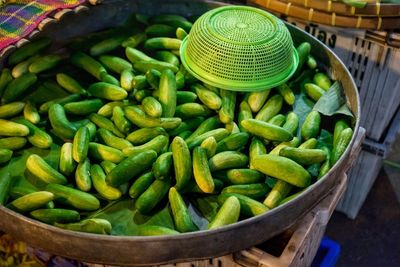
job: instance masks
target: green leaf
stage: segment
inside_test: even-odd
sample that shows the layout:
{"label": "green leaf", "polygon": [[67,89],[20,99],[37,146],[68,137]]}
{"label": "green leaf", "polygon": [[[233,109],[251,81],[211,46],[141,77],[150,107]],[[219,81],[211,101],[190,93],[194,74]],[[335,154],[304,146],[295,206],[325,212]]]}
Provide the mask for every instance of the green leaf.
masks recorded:
{"label": "green leaf", "polygon": [[313,109],[326,116],[331,116],[337,114],[342,114],[347,115],[353,117],[353,115],[349,109],[346,104],[346,97],[343,90],[342,86],[340,82],[336,81],[331,87],[318,101],[315,105]]}
{"label": "green leaf", "polygon": [[[219,205],[217,200],[217,196],[209,196],[205,197],[199,197],[194,199],[191,202],[201,213],[208,221],[212,220],[216,214],[219,208]],[[205,229],[204,226],[202,227],[198,227],[201,229]],[[198,223],[194,223],[199,226]],[[194,219],[193,216],[192,219]]]}
{"label": "green leaf", "polygon": [[297,136],[300,138],[301,134],[301,127],[305,120],[308,114],[312,111],[314,104],[310,99],[308,99],[306,95],[302,92],[301,93],[296,95],[296,100],[293,107],[293,112],[298,115],[299,119],[299,124]]}
{"label": "green leaf", "polygon": [[[206,230],[208,227],[209,222],[201,213],[196,207],[195,205],[190,202],[187,202],[188,206],[188,211],[192,220],[197,227],[201,230]],[[216,199],[215,200],[216,202]]]}
{"label": "green leaf", "polygon": [[317,148],[321,148],[321,147],[325,146],[331,150],[332,150],[333,144],[333,135],[328,131],[324,129],[322,129],[320,135],[318,139]]}
{"label": "green leaf", "polygon": [[344,104],[334,113],[337,114],[342,114],[350,117],[354,117],[353,114],[347,105],[348,104]]}
{"label": "green leaf", "polygon": [[172,218],[169,212],[168,205],[161,210],[150,216],[144,215],[137,211],[134,204],[135,201],[131,199],[122,199],[111,203],[107,206],[91,215],[90,218],[99,218],[108,220],[112,224],[112,229],[111,234],[120,236],[123,235],[138,235],[138,226],[146,225],[150,225],[161,226],[169,228],[174,229],[174,226]]}
{"label": "green leaf", "polygon": [[316,163],[311,165],[307,168],[307,170],[313,178],[314,177],[318,177],[320,166],[321,166],[320,163]]}

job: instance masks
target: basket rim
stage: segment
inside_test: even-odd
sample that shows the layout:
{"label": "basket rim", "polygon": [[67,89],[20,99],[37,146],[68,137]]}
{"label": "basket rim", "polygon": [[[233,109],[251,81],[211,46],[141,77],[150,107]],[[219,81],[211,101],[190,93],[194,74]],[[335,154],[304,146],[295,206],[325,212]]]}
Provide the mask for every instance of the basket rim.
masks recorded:
{"label": "basket rim", "polygon": [[293,5],[289,3],[277,0],[272,1],[270,0],[250,0],[249,3],[258,6],[276,14],[276,13],[287,16],[319,24],[348,28],[379,30],[383,30],[396,29],[400,28],[400,16],[387,17],[375,16],[347,16],[340,14],[323,12],[312,8],[306,8],[301,6]]}
{"label": "basket rim", "polygon": [[341,14],[347,16],[369,16],[373,17],[382,16],[380,17],[400,16],[400,4],[390,3],[368,2],[364,8],[357,8],[353,6],[348,5],[342,2],[329,0],[328,1],[324,0],[273,0],[287,3],[306,8],[311,8],[328,13],[334,13]]}

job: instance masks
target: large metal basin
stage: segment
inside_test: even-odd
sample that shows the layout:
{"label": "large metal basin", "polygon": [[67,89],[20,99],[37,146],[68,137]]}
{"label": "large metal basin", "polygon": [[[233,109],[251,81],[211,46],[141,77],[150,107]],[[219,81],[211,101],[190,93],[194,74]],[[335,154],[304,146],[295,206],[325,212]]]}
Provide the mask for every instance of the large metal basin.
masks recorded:
{"label": "large metal basin", "polygon": [[[358,133],[360,112],[359,98],[356,87],[346,67],[330,49],[310,35],[292,26],[288,25],[295,42],[307,41],[311,43],[313,48],[313,53],[319,61],[325,64],[334,78],[342,82],[347,98],[348,104],[356,117],[355,130],[351,144],[342,157],[324,178],[307,188],[301,196],[263,215],[247,219],[222,228],[210,231],[202,231],[171,236],[150,237],[106,236],[67,231],[36,221],[14,212],[4,207],[0,207],[0,229],[9,233],[35,247],[41,248],[51,253],[85,261],[112,264],[129,264],[152,265],[220,256],[258,244],[282,232],[294,224],[296,220],[308,211],[326,195],[338,182],[338,177],[348,166],[350,160],[351,148]],[[56,42],[62,44],[66,42],[72,37],[119,24],[132,12],[138,12],[152,15],[160,13],[175,13],[185,15],[199,15],[210,9],[224,4],[216,2],[186,0],[138,1],[140,0],[121,1],[113,0],[94,7],[87,11],[72,16],[68,16],[45,30],[43,34],[51,36]]]}

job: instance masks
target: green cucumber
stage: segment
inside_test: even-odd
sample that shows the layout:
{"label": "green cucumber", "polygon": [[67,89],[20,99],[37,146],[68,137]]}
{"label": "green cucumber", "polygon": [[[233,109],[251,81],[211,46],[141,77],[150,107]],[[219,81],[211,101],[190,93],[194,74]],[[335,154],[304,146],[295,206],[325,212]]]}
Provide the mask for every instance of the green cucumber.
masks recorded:
{"label": "green cucumber", "polygon": [[166,196],[170,187],[171,183],[169,179],[164,179],[166,180],[155,180],[137,199],[135,203],[135,207],[143,214],[147,214]]}
{"label": "green cucumber", "polygon": [[214,136],[210,136],[203,141],[200,146],[206,151],[207,158],[209,158],[215,155],[217,148],[217,142]]}
{"label": "green cucumber", "polygon": [[238,125],[241,131],[245,131],[245,129],[241,126],[241,122],[246,119],[253,119],[253,116],[252,111],[249,104],[244,100],[240,103],[239,107],[238,118]]}
{"label": "green cucumber", "polygon": [[304,85],[305,91],[308,96],[316,102],[322,97],[325,92],[324,89],[320,88],[318,85],[311,83],[307,83],[305,84]]}
{"label": "green cucumber", "polygon": [[219,111],[219,118],[221,122],[226,124],[229,123],[234,120],[235,109],[236,101],[236,92],[232,91],[226,90],[221,89],[220,93],[222,101],[221,104],[221,108]]}
{"label": "green cucumber", "polygon": [[59,135],[64,138],[68,139],[72,139],[76,133],[77,129],[68,119],[65,113],[65,111],[63,107],[59,104],[55,104],[51,105],[48,113],[51,126],[57,133]]}
{"label": "green cucumber", "polygon": [[27,141],[28,140],[24,137],[7,137],[5,138],[0,138],[0,149],[18,150],[22,148],[26,145]]}
{"label": "green cucumber", "polygon": [[118,163],[122,161],[125,157],[123,153],[120,150],[107,146],[97,143],[91,142],[89,144],[88,156],[92,158],[101,161],[107,160],[112,162],[114,163]]}
{"label": "green cucumber", "polygon": [[79,128],[76,133],[73,140],[73,157],[75,161],[79,163],[84,161],[87,157],[89,148],[89,144],[90,140],[89,130],[84,126],[84,127]]}
{"label": "green cucumber", "polygon": [[34,154],[31,154],[27,159],[26,163],[26,167],[30,172],[32,174],[37,178],[46,183],[61,184],[66,184],[67,180],[64,175],[60,173],[52,167],[42,158],[38,155]]}
{"label": "green cucumber", "polygon": [[165,70],[161,72],[160,82],[160,86],[159,84],[160,91],[159,100],[161,104],[162,108],[162,116],[165,117],[173,117],[175,113],[176,105],[176,81],[174,73],[170,70]]}
{"label": "green cucumber", "polygon": [[55,226],[64,229],[81,232],[85,232],[95,234],[110,234],[112,229],[112,226],[110,222],[104,219],[94,218],[89,218],[91,219],[86,219],[79,222],[73,223],[63,224],[59,223],[55,223]]}
{"label": "green cucumber", "polygon": [[247,119],[242,121],[241,125],[247,132],[268,140],[275,141],[290,141],[293,137],[293,135],[289,132],[283,128],[269,123],[254,119]]}
{"label": "green cucumber", "polygon": [[27,138],[30,143],[36,147],[45,149],[50,147],[53,143],[53,140],[51,136],[41,129],[35,125],[28,121],[22,118],[18,118],[20,119],[15,119],[15,122],[26,126],[29,130],[29,134]]}
{"label": "green cucumber", "polygon": [[69,176],[75,170],[76,164],[73,158],[73,151],[72,153],[73,148],[73,144],[69,142],[67,142],[62,145],[60,152],[59,168],[60,172],[66,176]]}
{"label": "green cucumber", "polygon": [[255,117],[256,120],[264,121],[265,122],[269,120],[280,112],[281,109],[283,104],[283,97],[280,95],[274,95],[268,100],[257,114]]}
{"label": "green cucumber", "polygon": [[227,173],[226,177],[230,184],[237,185],[255,184],[261,182],[266,177],[262,173],[256,170],[250,169],[231,169],[227,171]]}
{"label": "green cucumber", "polygon": [[80,85],[78,81],[64,73],[58,73],[56,76],[57,82],[60,86],[69,92],[73,94],[81,94],[85,95],[86,94],[86,90]]}
{"label": "green cucumber", "polygon": [[133,87],[132,86],[132,82],[135,76],[135,74],[132,69],[126,69],[121,72],[120,81],[121,88],[129,92],[132,91]]}
{"label": "green cucumber", "polygon": [[211,172],[226,169],[239,168],[246,167],[248,163],[248,156],[240,152],[230,151],[226,151],[218,153],[209,159],[209,165]]}
{"label": "green cucumber", "polygon": [[256,113],[260,111],[269,95],[271,90],[269,89],[267,90],[265,90],[254,92],[249,93],[248,96],[247,102],[252,112]]}
{"label": "green cucumber", "polygon": [[289,194],[293,187],[292,185],[284,181],[280,180],[278,180],[263,202],[268,208],[272,209],[279,205],[284,198]]}
{"label": "green cucumber", "polygon": [[175,226],[178,231],[182,233],[187,232],[192,232],[198,230],[197,226],[194,223],[192,219],[184,201],[178,191],[173,187],[169,188],[169,192],[168,196],[173,218],[174,220]]}
{"label": "green cucumber", "polygon": [[65,223],[76,222],[80,220],[80,213],[74,210],[64,209],[60,209],[56,208],[58,209],[40,209],[30,212],[30,216],[40,221],[48,224],[61,223]]}
{"label": "green cucumber", "polygon": [[120,198],[122,194],[120,190],[107,184],[106,181],[106,175],[100,165],[96,164],[93,164],[90,169],[91,179],[93,183],[93,186],[98,193],[104,198],[110,201],[116,200]]}
{"label": "green cucumber", "polygon": [[152,128],[142,128],[135,131],[129,134],[126,138],[130,142],[135,145],[141,145],[151,140],[160,135],[163,135],[168,136],[167,132],[161,127],[156,127]]}
{"label": "green cucumber", "polygon": [[199,84],[195,84],[191,86],[192,90],[195,91],[200,100],[204,105],[213,110],[218,110],[221,108],[222,102],[221,98],[217,94],[203,86]]}
{"label": "green cucumber", "polygon": [[113,101],[119,101],[125,99],[127,96],[127,92],[122,88],[118,86],[111,84],[103,82],[98,82],[90,85],[88,89],[88,92],[92,94],[93,96]]}
{"label": "green cucumber", "polygon": [[110,185],[115,186],[119,186],[127,182],[134,177],[150,167],[157,158],[157,153],[152,150],[148,150],[133,156],[131,156],[125,159],[120,163],[107,175],[106,180]]}
{"label": "green cucumber", "polygon": [[135,199],[139,197],[142,193],[146,191],[149,186],[153,183],[154,179],[154,177],[153,172],[148,172],[146,173],[145,173],[135,180],[129,189],[129,195],[130,197]]}
{"label": "green cucumber", "polygon": [[2,96],[2,104],[4,104],[12,102],[16,100],[28,90],[31,86],[35,84],[37,80],[37,76],[35,74],[31,73],[25,73],[17,78],[8,83],[8,84]]}
{"label": "green cucumber", "polygon": [[83,52],[74,52],[71,57],[71,60],[72,64],[79,68],[83,69],[90,74],[99,80],[101,80],[102,76],[107,73],[106,69],[97,61]]}
{"label": "green cucumber", "polygon": [[88,99],[90,100],[85,100],[77,102],[71,102],[64,105],[64,108],[67,113],[77,115],[88,115],[92,113],[96,113],[104,104],[104,102],[100,99]]}
{"label": "green cucumber", "polygon": [[161,180],[166,179],[170,177],[173,165],[172,156],[172,152],[165,152],[159,156],[155,162],[152,167],[152,171],[156,179],[160,179]]}
{"label": "green cucumber", "polygon": [[147,115],[148,115],[151,117],[157,118],[161,117],[162,113],[162,106],[160,102],[156,99],[150,96],[143,99],[142,104],[143,108]]}
{"label": "green cucumber", "polygon": [[0,106],[0,118],[6,118],[13,117],[21,113],[23,110],[25,106],[25,103],[23,102],[13,102],[3,105]]}
{"label": "green cucumber", "polygon": [[226,137],[217,143],[216,153],[218,153],[224,151],[233,151],[238,150],[245,146],[247,143],[249,139],[249,135],[247,133],[243,132],[239,132],[239,133],[232,134]]}
{"label": "green cucumber", "polygon": [[100,128],[103,128],[108,130],[114,134],[115,135],[121,138],[125,137],[125,135],[119,131],[112,121],[100,115],[93,113],[89,116],[90,121],[91,121],[95,124]]}
{"label": "green cucumber", "polygon": [[207,151],[204,148],[200,147],[195,147],[193,151],[193,172],[195,180],[198,186],[201,190],[202,192],[207,193],[213,193],[215,188],[214,182],[211,173],[208,163],[207,155]]}
{"label": "green cucumber", "polygon": [[227,137],[230,133],[227,129],[223,128],[216,128],[218,129],[211,130],[200,135],[189,141],[188,140],[193,134],[188,138],[186,140],[187,146],[188,144],[189,149],[192,149],[197,146],[201,145],[202,142],[206,139],[210,137],[214,137],[217,142]]}
{"label": "green cucumber", "polygon": [[325,73],[316,73],[313,78],[313,81],[314,83],[325,91],[328,91],[332,85],[332,83],[329,78]]}
{"label": "green cucumber", "polygon": [[151,38],[146,40],[144,44],[145,49],[150,50],[157,50],[161,49],[172,50],[179,50],[182,42],[181,40],[175,38],[161,37],[154,37],[156,38]]}
{"label": "green cucumber", "polygon": [[32,211],[42,207],[54,199],[54,194],[50,192],[44,191],[39,191],[31,193],[30,193],[14,200],[6,206],[23,213]]}
{"label": "green cucumber", "polygon": [[133,68],[132,64],[126,60],[122,58],[115,56],[107,55],[103,55],[99,57],[99,60],[104,67],[108,70],[110,70],[116,73],[121,74],[124,70],[131,69]]}
{"label": "green cucumber", "polygon": [[227,199],[231,197],[235,197],[239,200],[240,206],[240,213],[248,217],[256,216],[264,213],[269,211],[269,208],[262,203],[246,196],[240,194],[230,193],[225,193],[218,196],[218,203],[222,204]]}
{"label": "green cucumber", "polygon": [[169,228],[161,226],[151,225],[143,225],[139,227],[138,228],[138,235],[141,236],[153,236],[170,235],[174,235],[179,234],[179,232]]}
{"label": "green cucumber", "polygon": [[119,106],[115,106],[112,112],[112,116],[111,119],[114,123],[118,130],[125,134],[129,133],[132,127],[132,123],[126,119],[123,109]]}
{"label": "green cucumber", "polygon": [[100,208],[100,203],[98,199],[94,196],[88,193],[80,191],[80,190],[65,186],[57,184],[49,184],[46,186],[46,190],[54,194],[55,197],[54,200],[61,203],[75,208],[79,210],[88,211],[92,211],[96,210]]}
{"label": "green cucumber", "polygon": [[268,155],[260,155],[255,157],[253,161],[253,165],[254,169],[258,170],[266,175],[274,177],[278,179],[283,180],[291,184],[301,188],[306,187],[311,183],[311,177],[309,173],[300,165],[294,161],[290,159],[281,156],[266,154]]}
{"label": "green cucumber", "polygon": [[286,121],[282,127],[283,128],[292,134],[295,135],[297,131],[299,123],[299,119],[296,113],[292,112],[290,112],[287,114]]}
{"label": "green cucumber", "polygon": [[61,62],[62,58],[60,55],[59,55],[53,54],[55,55],[49,55],[41,56],[37,58],[34,59],[29,66],[28,69],[30,73],[38,74],[44,71],[51,69],[55,67]]}
{"label": "green cucumber", "polygon": [[10,65],[14,65],[30,57],[40,53],[41,52],[50,46],[51,42],[51,39],[47,37],[43,37],[32,41],[25,45],[20,48],[16,49],[8,58],[8,62]]}
{"label": "green cucumber", "polygon": [[172,53],[168,51],[156,51],[154,55],[156,59],[162,61],[167,62],[176,66],[179,67],[180,63],[180,62],[177,56]]}
{"label": "green cucumber", "polygon": [[175,116],[183,119],[187,119],[202,116],[207,117],[211,114],[211,110],[206,106],[201,104],[195,103],[185,103],[176,107]]}
{"label": "green cucumber", "polygon": [[167,137],[163,135],[161,135],[154,138],[148,142],[139,146],[131,147],[127,147],[122,150],[125,156],[131,156],[136,155],[148,150],[152,150],[159,154],[167,147],[169,141]]}
{"label": "green cucumber", "polygon": [[175,173],[176,184],[175,187],[178,191],[183,189],[188,183],[191,178],[192,174],[192,161],[189,149],[186,143],[181,137],[177,136],[173,140],[171,144],[171,149],[173,158],[173,162]]}
{"label": "green cucumber", "polygon": [[8,149],[0,148],[0,164],[6,163],[6,162],[10,161],[11,158],[13,154],[13,151]]}
{"label": "green cucumber", "polygon": [[186,103],[191,103],[195,102],[198,96],[194,93],[190,91],[177,91],[177,103],[178,105]]}
{"label": "green cucumber", "polygon": [[29,101],[25,104],[24,108],[23,113],[25,119],[34,124],[36,124],[40,122],[40,115],[35,105],[35,104],[30,101]]}
{"label": "green cucumber", "polygon": [[238,221],[241,209],[241,206],[239,201],[235,196],[231,196],[227,198],[226,198],[222,204],[221,208],[220,208],[215,216],[209,224],[207,229],[214,229],[218,228],[234,223]]}
{"label": "green cucumber", "polygon": [[353,135],[353,130],[350,128],[345,128],[340,134],[335,145],[333,147],[331,154],[330,163],[332,167],[339,159],[345,151],[351,140]]}
{"label": "green cucumber", "polygon": [[306,140],[317,137],[320,131],[321,120],[321,116],[318,111],[312,110],[307,116],[301,128],[301,136]]}
{"label": "green cucumber", "polygon": [[91,169],[90,161],[87,157],[84,161],[79,163],[76,169],[75,174],[75,181],[78,189],[86,192],[90,190],[92,186],[92,180],[90,174],[90,167]]}
{"label": "green cucumber", "polygon": [[182,120],[179,118],[152,118],[148,116],[142,111],[138,108],[134,106],[128,106],[124,108],[125,115],[127,118],[129,120],[134,124],[141,128],[163,127],[166,130],[171,130],[179,126]]}
{"label": "green cucumber", "polygon": [[269,186],[264,183],[254,183],[256,184],[251,184],[231,185],[224,188],[221,192],[221,194],[227,193],[231,193],[240,194],[251,198],[257,200],[265,198],[269,190]]}
{"label": "green cucumber", "polygon": [[125,148],[129,147],[133,147],[131,143],[128,141],[122,138],[116,136],[110,131],[106,129],[102,128],[101,128],[97,131],[99,139],[106,145],[120,150],[122,151]]}

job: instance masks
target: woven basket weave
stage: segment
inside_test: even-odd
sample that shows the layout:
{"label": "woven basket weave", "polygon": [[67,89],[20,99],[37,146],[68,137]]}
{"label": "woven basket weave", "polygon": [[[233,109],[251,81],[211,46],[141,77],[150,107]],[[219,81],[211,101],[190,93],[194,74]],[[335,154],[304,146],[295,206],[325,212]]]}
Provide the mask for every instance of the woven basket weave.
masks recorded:
{"label": "woven basket weave", "polygon": [[343,4],[345,3],[322,0],[249,0],[247,4],[254,4],[262,7],[272,12],[277,13],[296,18],[311,22],[334,26],[355,28],[366,29],[379,30],[400,29],[400,4],[385,4],[377,2],[369,3],[363,8],[356,8]]}

